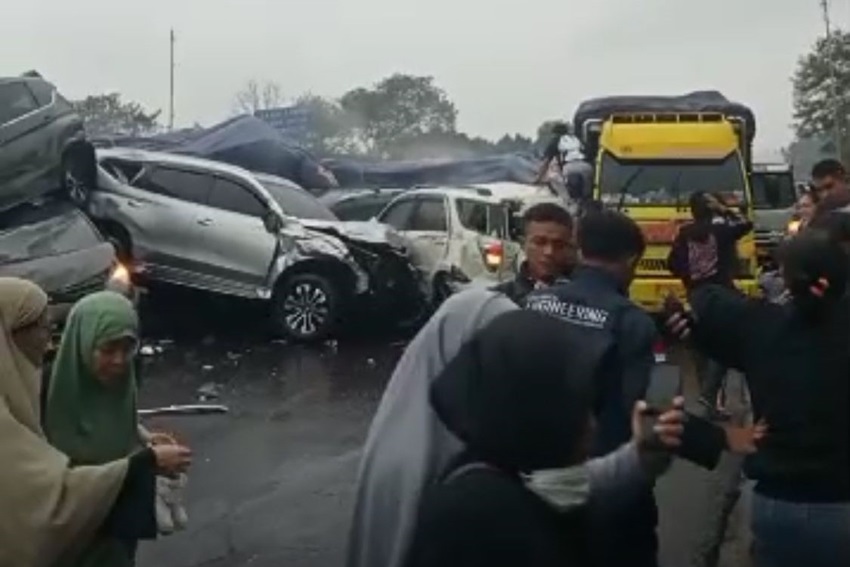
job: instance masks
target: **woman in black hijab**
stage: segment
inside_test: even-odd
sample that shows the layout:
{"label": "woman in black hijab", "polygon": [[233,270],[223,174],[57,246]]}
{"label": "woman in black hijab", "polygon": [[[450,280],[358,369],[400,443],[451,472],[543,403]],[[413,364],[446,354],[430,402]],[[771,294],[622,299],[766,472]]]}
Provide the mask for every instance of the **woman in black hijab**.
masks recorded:
{"label": "woman in black hijab", "polygon": [[449,469],[440,482],[424,495],[417,529],[408,562],[409,567],[537,567],[585,565],[585,525],[581,506],[570,512],[551,504],[526,485],[532,472],[573,467],[586,461],[593,428],[594,376],[605,353],[603,344],[597,352],[578,351],[586,342],[576,339],[577,330],[554,318],[534,312],[518,311],[501,315],[465,345],[436,380],[431,389],[432,405],[442,421],[468,448]]}

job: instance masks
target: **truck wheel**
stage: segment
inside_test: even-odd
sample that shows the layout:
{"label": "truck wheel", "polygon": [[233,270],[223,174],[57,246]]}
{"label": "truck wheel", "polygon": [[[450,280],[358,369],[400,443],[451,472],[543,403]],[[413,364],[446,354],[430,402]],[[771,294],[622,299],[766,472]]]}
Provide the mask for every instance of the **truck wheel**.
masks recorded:
{"label": "truck wheel", "polygon": [[315,342],[324,339],[335,330],[340,314],[340,294],[330,279],[322,275],[301,273],[287,278],[277,286],[273,301],[273,323],[277,332],[291,339],[302,342]]}

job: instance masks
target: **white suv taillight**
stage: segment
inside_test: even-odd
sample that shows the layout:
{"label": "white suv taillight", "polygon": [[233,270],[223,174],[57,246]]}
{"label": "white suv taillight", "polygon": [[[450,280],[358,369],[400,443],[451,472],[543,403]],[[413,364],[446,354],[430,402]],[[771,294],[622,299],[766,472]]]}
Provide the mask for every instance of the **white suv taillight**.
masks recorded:
{"label": "white suv taillight", "polygon": [[504,247],[502,241],[497,241],[486,245],[483,251],[485,266],[491,271],[496,271],[501,268],[504,260]]}

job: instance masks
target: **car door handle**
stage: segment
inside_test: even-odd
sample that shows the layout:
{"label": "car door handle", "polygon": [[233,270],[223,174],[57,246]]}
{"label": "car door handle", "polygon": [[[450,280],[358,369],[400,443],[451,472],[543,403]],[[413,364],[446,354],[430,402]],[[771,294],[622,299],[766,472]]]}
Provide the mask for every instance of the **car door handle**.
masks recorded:
{"label": "car door handle", "polygon": [[142,203],[138,201],[134,200],[129,200],[127,203],[129,207],[134,208],[140,208],[142,205]]}
{"label": "car door handle", "polygon": [[212,219],[208,218],[203,218],[205,219],[200,219],[196,222],[202,226],[209,226],[213,224],[213,223]]}

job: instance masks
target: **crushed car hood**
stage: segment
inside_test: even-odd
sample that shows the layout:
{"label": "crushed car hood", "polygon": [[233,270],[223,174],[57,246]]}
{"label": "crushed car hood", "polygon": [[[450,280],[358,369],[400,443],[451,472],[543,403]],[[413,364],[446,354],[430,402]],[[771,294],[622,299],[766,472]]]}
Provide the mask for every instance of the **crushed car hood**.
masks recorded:
{"label": "crushed car hood", "polygon": [[372,221],[333,221],[300,219],[299,222],[309,229],[330,234],[349,240],[373,244],[386,244],[393,248],[403,250],[407,249],[406,243],[403,237],[388,225]]}

